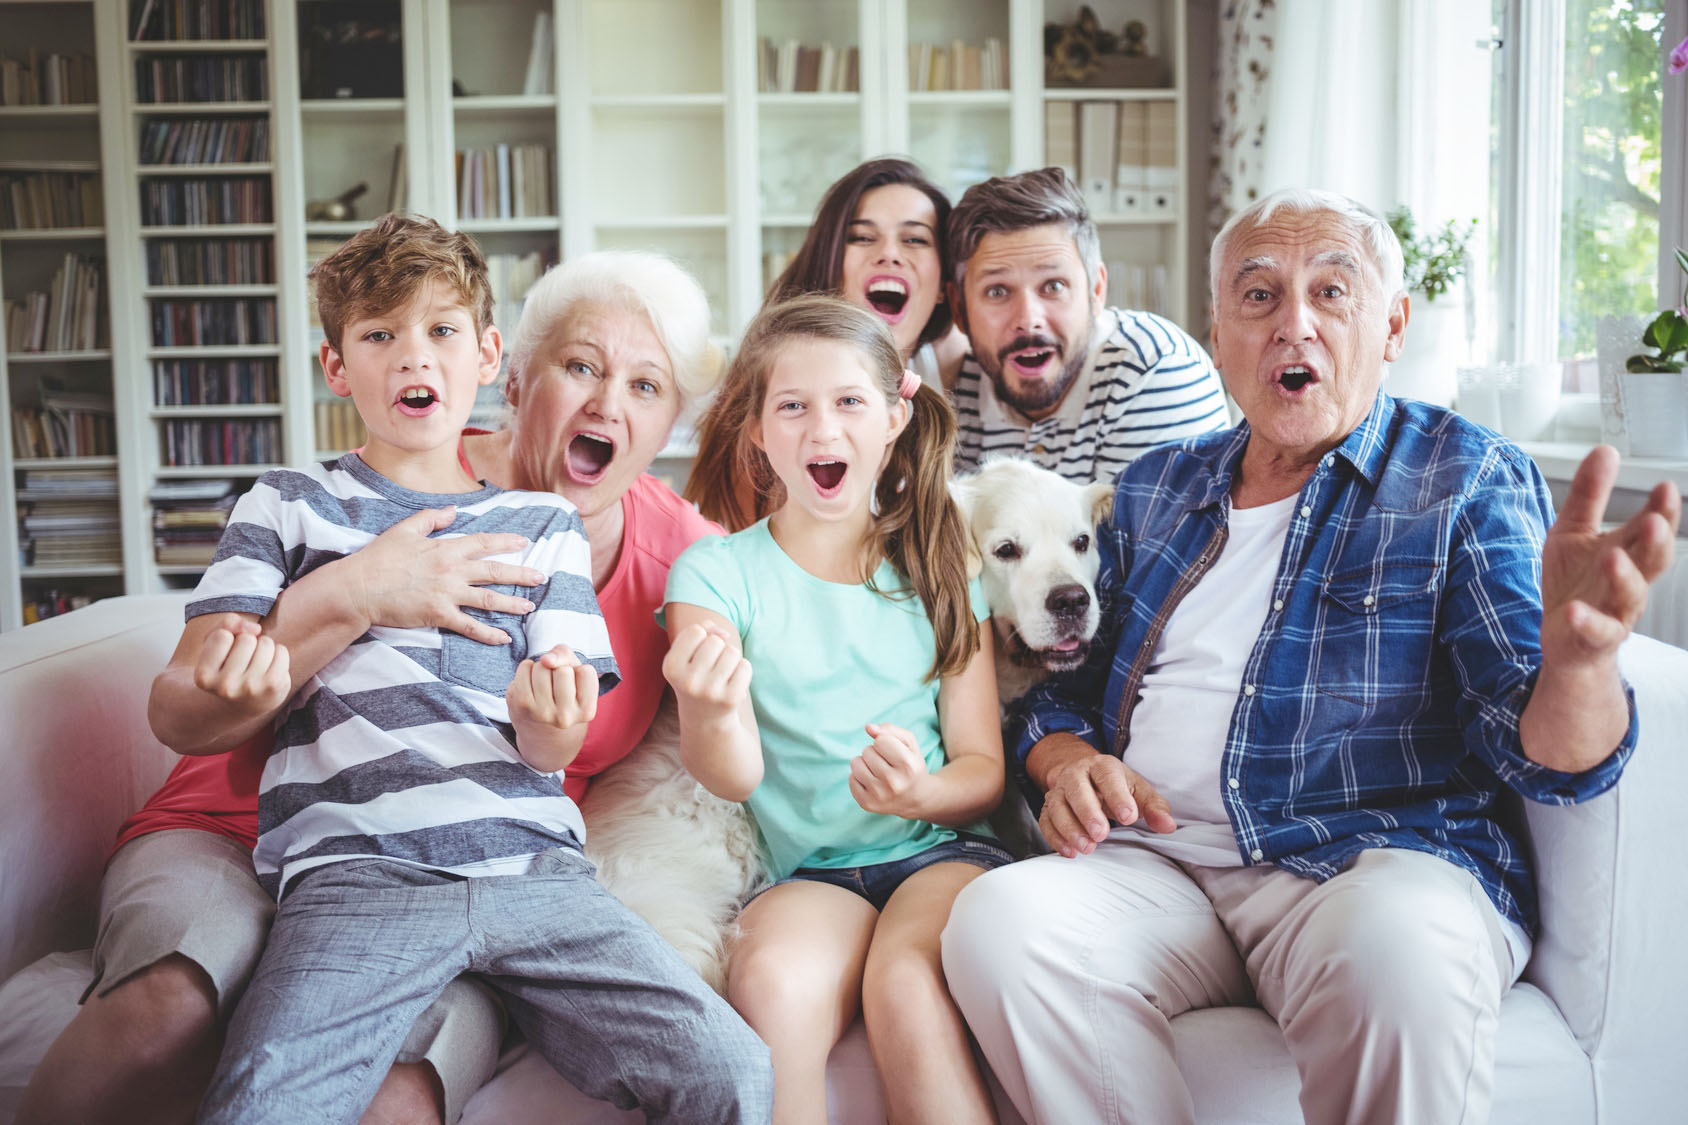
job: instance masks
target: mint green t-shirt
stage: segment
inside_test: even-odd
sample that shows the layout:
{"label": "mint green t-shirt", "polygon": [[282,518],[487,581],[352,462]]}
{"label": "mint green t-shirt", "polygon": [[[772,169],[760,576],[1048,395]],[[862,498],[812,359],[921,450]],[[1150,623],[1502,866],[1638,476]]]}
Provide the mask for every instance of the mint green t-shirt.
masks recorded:
{"label": "mint green t-shirt", "polygon": [[[750,694],[762,742],[765,776],[747,803],[762,834],[774,878],[784,878],[800,867],[834,868],[872,865],[906,858],[956,837],[950,828],[862,810],[849,789],[849,765],[871,741],[863,728],[869,722],[889,722],[913,733],[932,773],[945,764],[938,712],[939,681],[925,679],[936,655],[933,630],[918,596],[891,598],[864,585],[835,584],[815,577],[793,562],[775,541],[765,519],[737,534],[699,539],[685,550],[670,570],[664,602],[689,604],[721,614],[736,627],[753,670]],[[885,561],[874,576],[877,590],[895,594],[907,589],[896,571]],[[970,584],[971,606],[980,621],[989,614],[979,582]]]}

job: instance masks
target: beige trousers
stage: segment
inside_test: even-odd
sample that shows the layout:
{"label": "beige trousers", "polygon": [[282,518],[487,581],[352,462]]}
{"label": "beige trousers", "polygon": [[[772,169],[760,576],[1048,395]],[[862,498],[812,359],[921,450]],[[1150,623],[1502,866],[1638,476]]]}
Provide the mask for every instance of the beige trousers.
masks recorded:
{"label": "beige trousers", "polygon": [[951,991],[1006,1092],[1030,1122],[1136,1122],[1165,1125],[1195,1120],[1191,1095],[1174,1058],[1170,1019],[1195,1008],[1259,1004],[1278,1021],[1302,1078],[1302,1112],[1313,1125],[1338,1122],[1482,1123],[1489,1117],[1499,999],[1515,978],[1501,917],[1471,874],[1432,855],[1396,849],[1366,850],[1339,875],[1321,884],[1271,867],[1204,868],[1177,864],[1139,845],[1134,832],[1118,830],[1094,852],[1076,859],[1044,856],[986,873],[961,892],[943,936],[943,961]]}

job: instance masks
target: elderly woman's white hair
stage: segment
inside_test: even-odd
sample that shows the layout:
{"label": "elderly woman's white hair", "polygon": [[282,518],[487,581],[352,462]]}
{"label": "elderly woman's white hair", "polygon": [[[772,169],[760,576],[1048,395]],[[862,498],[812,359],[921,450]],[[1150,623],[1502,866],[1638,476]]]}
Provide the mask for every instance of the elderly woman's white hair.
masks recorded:
{"label": "elderly woman's white hair", "polygon": [[1213,241],[1209,262],[1211,294],[1216,303],[1223,280],[1222,271],[1229,246],[1237,233],[1265,223],[1280,211],[1296,214],[1331,213],[1345,221],[1370,250],[1385,294],[1391,297],[1404,290],[1404,264],[1402,250],[1398,239],[1386,221],[1374,211],[1343,194],[1319,189],[1285,188],[1271,193],[1230,218]]}
{"label": "elderly woman's white hair", "polygon": [[605,250],[585,254],[551,268],[528,290],[521,316],[505,348],[511,372],[521,373],[550,334],[578,302],[587,301],[646,315],[669,358],[683,405],[687,405],[713,390],[722,377],[721,351],[709,339],[710,316],[707,298],[698,282],[683,267],[665,255],[645,251]]}

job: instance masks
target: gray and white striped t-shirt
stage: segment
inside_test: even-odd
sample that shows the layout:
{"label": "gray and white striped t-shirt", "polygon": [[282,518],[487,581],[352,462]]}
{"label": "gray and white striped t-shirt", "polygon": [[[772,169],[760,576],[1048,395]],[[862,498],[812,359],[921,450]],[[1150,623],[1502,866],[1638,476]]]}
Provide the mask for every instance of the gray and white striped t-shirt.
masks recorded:
{"label": "gray and white striped t-shirt", "polygon": [[315,567],[349,554],[414,511],[455,505],[458,517],[439,539],[485,531],[522,533],[530,546],[517,554],[493,557],[552,575],[541,588],[493,587],[530,598],[537,608],[525,617],[468,610],[511,636],[510,646],[487,646],[445,630],[374,627],[323,667],[289,703],[261,781],[255,867],[262,885],[277,896],[300,875],[325,863],[377,856],[468,876],[523,872],[538,852],[585,837],[579,809],[563,792],[560,774],[535,771],[518,755],[504,694],[520,661],[563,643],[599,671],[602,691],[616,683],[618,672],[591,582],[589,545],[575,507],[557,494],[486,489],[464,494],[427,494],[400,488],[350,453],[335,462],[265,473],[237,504],[212,562],[187,609],[187,617],[227,611],[266,614],[283,588]]}
{"label": "gray and white striped t-shirt", "polygon": [[1124,466],[1153,446],[1229,427],[1222,385],[1205,351],[1181,329],[1164,318],[1149,313],[1108,308],[1097,319],[1102,337],[1088,367],[1053,414],[1034,422],[999,401],[993,385],[971,353],[965,358],[952,392],[959,428],[954,467],[958,473],[975,471],[988,455],[1011,456],[1035,463],[1075,482],[1113,481]]}

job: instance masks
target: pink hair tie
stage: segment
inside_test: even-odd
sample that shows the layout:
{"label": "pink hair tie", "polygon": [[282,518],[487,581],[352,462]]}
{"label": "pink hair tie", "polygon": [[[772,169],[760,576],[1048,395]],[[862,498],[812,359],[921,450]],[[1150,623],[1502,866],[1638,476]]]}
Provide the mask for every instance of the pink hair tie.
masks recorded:
{"label": "pink hair tie", "polygon": [[898,390],[899,397],[903,399],[912,399],[920,388],[922,380],[915,372],[905,367]]}

